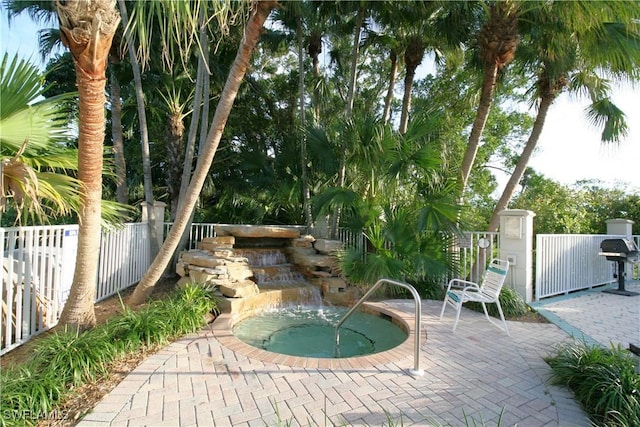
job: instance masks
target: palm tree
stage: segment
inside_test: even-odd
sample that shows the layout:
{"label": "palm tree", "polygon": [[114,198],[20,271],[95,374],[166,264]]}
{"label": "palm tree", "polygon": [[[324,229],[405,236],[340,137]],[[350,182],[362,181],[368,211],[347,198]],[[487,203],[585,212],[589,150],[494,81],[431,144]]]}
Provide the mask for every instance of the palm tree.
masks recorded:
{"label": "palm tree", "polygon": [[[357,2],[357,8],[353,30],[354,31],[351,56],[350,61],[349,84],[346,99],[345,120],[347,121],[351,119],[353,112],[354,101],[357,81],[358,65],[360,50],[360,43],[362,28],[364,22],[367,14],[366,5],[366,0],[361,0]],[[346,139],[343,137],[340,153],[340,159],[338,171],[337,184],[339,188],[344,188],[346,180]],[[330,234],[332,238],[336,237],[340,220],[340,209],[338,208],[334,211],[331,225]]]}
{"label": "palm tree", "polygon": [[136,287],[129,299],[129,304],[136,305],[144,302],[170,261],[188,222],[206,178],[221,139],[224,128],[242,80],[250,64],[251,55],[260,37],[264,23],[278,2],[272,1],[260,1],[252,4],[251,14],[245,28],[244,35],[221,95],[206,142],[205,146],[201,147],[200,154],[193,176],[188,188],[183,208],[177,213],[176,219],[161,249],[147,272]]}
{"label": "palm tree", "polygon": [[[124,145],[121,119],[122,115],[121,87],[116,74],[112,67],[110,71],[110,89],[109,93],[111,108],[111,118],[113,143],[114,163],[116,178],[116,198],[119,203],[128,204],[128,188],[126,176],[126,162],[124,152]],[[109,62],[113,65],[113,61]]]}
{"label": "palm tree", "polygon": [[60,101],[74,97],[72,93],[42,100],[43,86],[43,79],[36,67],[14,56],[11,60],[6,52],[0,65],[0,92],[4,98],[0,110],[0,214],[11,204],[16,209],[16,221],[23,223],[29,218],[34,222],[47,222],[50,215],[66,215],[75,211],[78,198],[78,181],[71,176],[56,172],[67,172],[73,175],[78,163],[76,150],[66,148],[65,143],[69,137],[65,111],[60,106]]}
{"label": "palm tree", "polygon": [[79,329],[94,327],[96,321],[94,307],[101,229],[101,211],[103,148],[105,132],[105,101],[106,68],[113,37],[120,22],[120,16],[115,7],[115,0],[95,0],[93,1],[68,1],[64,3],[56,1],[56,5],[63,44],[69,48],[74,59],[79,97],[78,159],[78,177],[82,184],[81,191],[77,256],[72,287],[60,319],[60,323]]}
{"label": "palm tree", "polygon": [[192,97],[190,93],[185,98],[182,94],[183,79],[184,81],[186,76],[179,76],[169,75],[170,80],[159,94],[163,101],[163,115],[167,118],[166,139],[166,148],[167,152],[166,167],[166,183],[169,191],[170,211],[170,219],[175,218],[179,203],[180,181],[182,175],[185,155],[184,151],[184,132],[185,130],[184,119],[192,112],[187,110],[187,105]]}
{"label": "palm tree", "polygon": [[[148,207],[147,212],[149,237],[149,245],[152,256],[156,255],[159,249],[156,222],[164,219],[155,217],[153,186],[151,168],[149,140],[149,134],[148,130],[144,96],[142,84],[141,69],[132,40],[131,32],[125,28],[124,38],[125,38],[131,66],[133,72],[140,137],[142,153],[142,161],[143,177],[145,201]],[[118,0],[118,5],[123,21],[124,25],[128,25],[129,19],[126,5],[124,0]],[[139,2],[137,4],[144,3],[146,2]]]}
{"label": "palm tree", "polygon": [[483,69],[483,77],[476,117],[473,123],[460,169],[459,184],[461,195],[463,194],[474,163],[480,141],[492,104],[499,72],[513,60],[519,41],[518,29],[517,27],[520,4],[513,0],[505,0],[503,1],[490,1],[488,7],[488,19],[478,32],[478,41],[479,53]]}
{"label": "palm tree", "polygon": [[497,231],[499,224],[499,212],[506,208],[523,176],[542,132],[549,109],[558,96],[565,90],[576,93],[587,93],[592,101],[588,115],[595,124],[603,125],[602,142],[615,142],[625,135],[626,125],[623,113],[609,100],[610,84],[602,75],[610,76],[616,80],[637,80],[640,63],[640,33],[637,23],[633,21],[640,13],[640,8],[637,3],[590,3],[576,7],[570,3],[549,5],[546,9],[535,9],[523,15],[523,21],[529,24],[521,51],[525,68],[538,73],[534,87],[530,90],[535,96],[538,107],[536,119],[526,144],[495,208],[488,227],[488,231]]}

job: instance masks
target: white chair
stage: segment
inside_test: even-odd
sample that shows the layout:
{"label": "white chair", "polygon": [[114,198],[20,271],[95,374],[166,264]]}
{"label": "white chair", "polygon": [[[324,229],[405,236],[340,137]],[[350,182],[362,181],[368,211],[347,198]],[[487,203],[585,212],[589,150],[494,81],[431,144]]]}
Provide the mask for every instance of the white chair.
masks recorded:
{"label": "white chair", "polygon": [[[453,329],[454,334],[455,333],[462,306],[466,302],[473,301],[481,303],[487,320],[510,335],[499,300],[499,296],[507,275],[509,265],[508,261],[497,259],[493,259],[489,265],[480,284],[465,280],[459,279],[452,279],[449,283],[446,292],[440,316],[441,320],[447,305],[451,305],[456,311],[456,317]],[[504,328],[490,318],[486,308],[486,303],[495,303],[497,306]]]}

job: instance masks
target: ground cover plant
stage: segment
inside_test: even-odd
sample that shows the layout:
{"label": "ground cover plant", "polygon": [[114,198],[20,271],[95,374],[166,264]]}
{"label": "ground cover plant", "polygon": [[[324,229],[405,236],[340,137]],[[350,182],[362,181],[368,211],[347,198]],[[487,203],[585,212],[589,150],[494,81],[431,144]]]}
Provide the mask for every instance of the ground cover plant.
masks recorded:
{"label": "ground cover plant", "polygon": [[23,362],[4,369],[0,374],[0,406],[2,410],[0,417],[0,426],[36,425],[47,419],[65,420],[83,415],[60,410],[59,405],[63,400],[72,396],[84,384],[105,379],[111,365],[138,353],[145,354],[149,348],[167,343],[183,335],[194,332],[203,326],[207,315],[218,308],[211,289],[198,285],[189,285],[171,293],[167,298],[153,301],[137,311],[128,308],[105,323],[85,332],[61,329],[37,341],[29,358]]}
{"label": "ground cover plant", "polygon": [[635,361],[631,353],[620,347],[612,347],[608,349],[597,346],[592,346],[582,343],[560,345],[556,354],[546,359],[552,369],[552,381],[557,384],[562,384],[567,386],[575,393],[575,397],[580,403],[595,425],[610,426],[640,426],[640,374],[637,370]]}

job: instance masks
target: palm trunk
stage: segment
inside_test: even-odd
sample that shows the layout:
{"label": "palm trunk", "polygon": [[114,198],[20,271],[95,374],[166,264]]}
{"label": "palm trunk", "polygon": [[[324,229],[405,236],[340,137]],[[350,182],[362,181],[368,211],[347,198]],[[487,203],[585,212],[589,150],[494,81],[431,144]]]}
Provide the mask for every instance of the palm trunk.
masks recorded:
{"label": "palm trunk", "polygon": [[542,97],[536,118],[529,138],[510,178],[504,189],[502,194],[495,207],[487,231],[494,232],[498,230],[499,226],[499,212],[506,209],[515,191],[516,187],[520,182],[523,176],[533,152],[536,147],[543,129],[547,114],[550,108],[557,96],[554,94]]}
{"label": "palm trunk", "polygon": [[303,209],[306,226],[309,228],[313,226],[313,220],[311,208],[309,185],[308,184],[307,161],[306,132],[305,101],[305,83],[304,60],[304,50],[301,18],[298,15],[297,21],[298,57],[299,55],[299,99],[300,121],[300,154],[301,180],[303,204]]}
{"label": "palm trunk", "polygon": [[390,118],[391,104],[392,103],[398,65],[397,60],[397,56],[396,52],[392,50],[390,54],[391,66],[389,77],[389,84],[387,92],[385,99],[383,115],[383,123],[387,124]]}
{"label": "palm trunk", "polygon": [[498,67],[495,63],[484,67],[483,81],[480,100],[477,112],[468,141],[462,163],[458,182],[461,199],[467,184],[477,153],[481,136],[485,127],[493,100],[494,93],[497,79]]}
{"label": "palm trunk", "polygon": [[[201,9],[199,18],[200,32],[200,44],[202,47],[202,56],[198,61],[198,67],[196,77],[196,87],[194,95],[192,119],[189,131],[181,180],[178,203],[178,212],[184,204],[184,199],[191,177],[193,159],[195,154],[195,142],[199,125],[200,131],[199,146],[204,146],[206,139],[206,131],[208,127],[209,95],[209,69],[208,65],[209,59],[208,39],[206,30],[207,28],[204,18],[204,9]],[[190,230],[194,215],[194,209],[191,214],[182,234],[174,255],[174,262],[178,261],[179,253],[187,246],[190,234]]]}
{"label": "palm trunk", "polygon": [[105,80],[93,80],[83,73],[76,64],[77,81],[80,103],[79,107],[78,178],[83,184],[80,201],[80,218],[77,254],[73,283],[69,296],[60,318],[60,324],[70,325],[79,330],[83,330],[93,327],[96,322],[94,306],[100,247],[101,229],[102,169],[103,161],[103,143],[105,132],[104,106],[106,100],[104,95]]}
{"label": "palm trunk", "polygon": [[[179,193],[179,198],[178,209],[180,209],[184,199],[184,195],[188,187],[191,176],[192,166],[195,150],[195,144],[200,116],[200,111],[203,99],[203,88],[204,74],[208,72],[205,62],[208,58],[199,57],[196,78],[196,83],[193,104],[192,118],[189,130],[187,142],[185,149],[184,161]],[[206,36],[206,28],[203,22],[203,9],[201,9],[199,18],[200,32],[200,38],[202,49],[208,53],[208,42]],[[207,55],[204,51],[202,55]]]}
{"label": "palm trunk", "polygon": [[116,186],[116,197],[118,202],[124,204],[128,204],[128,189],[126,175],[126,163],[124,153],[124,149],[121,119],[122,106],[120,85],[116,75],[112,67],[110,74],[110,89],[111,111],[112,134],[113,142],[113,150],[115,162]]}
{"label": "palm trunk", "polygon": [[277,6],[277,1],[261,1],[254,4],[252,14],[246,26],[243,38],[223,90],[214,116],[212,125],[207,137],[207,143],[202,147],[194,173],[185,195],[184,204],[177,214],[176,219],[165,240],[160,251],[150,267],[137,286],[128,301],[130,305],[137,305],[145,302],[150,293],[170,261],[189,220],[214,158],[228,118],[241,83],[250,64],[251,55],[260,37],[264,23],[273,8]]}
{"label": "palm trunk", "polygon": [[408,124],[408,119],[409,113],[411,106],[411,94],[415,73],[416,67],[411,66],[407,66],[407,68],[404,83],[404,90],[402,111],[401,116],[399,130],[399,134],[405,134],[407,130]]}
{"label": "palm trunk", "polygon": [[[364,20],[364,7],[361,5],[358,10],[354,31],[354,35],[353,48],[351,57],[350,80],[346,102],[346,112],[345,116],[348,121],[351,117],[353,112],[353,107],[355,95],[355,90],[357,78],[357,65],[359,53],[359,44],[361,32],[361,28]],[[342,138],[341,150],[338,175],[338,188],[344,188],[346,180],[346,164],[347,150],[345,138]],[[330,230],[330,234],[332,238],[336,238],[340,220],[341,210],[337,207],[334,212]]]}
{"label": "palm trunk", "polygon": [[310,36],[309,47],[309,52],[312,60],[313,86],[312,99],[315,123],[319,123],[321,119],[321,98],[319,86],[320,78],[319,55],[321,53],[322,39],[322,34],[314,30]]}
{"label": "palm trunk", "polygon": [[105,116],[105,96],[107,60],[114,33],[120,21],[120,16],[114,8],[114,4],[107,0],[90,4],[56,3],[60,26],[62,42],[68,47],[74,58],[79,99],[78,156],[78,178],[83,183],[80,195],[79,224],[77,254],[73,281],[69,296],[62,312],[59,324],[70,326],[79,331],[93,327],[96,322],[94,305],[100,248],[103,153],[106,121]]}
{"label": "palm trunk", "polygon": [[[164,219],[155,217],[152,177],[148,131],[142,85],[140,66],[136,56],[134,47],[129,33],[125,31],[125,37],[127,44],[134,79],[134,83],[137,103],[138,118],[140,131],[142,155],[142,163],[145,199],[148,208],[147,213],[149,232],[149,241],[151,256],[154,257],[158,252],[158,240],[156,222]],[[124,23],[128,23],[128,15],[124,0],[118,0],[119,9]]]}

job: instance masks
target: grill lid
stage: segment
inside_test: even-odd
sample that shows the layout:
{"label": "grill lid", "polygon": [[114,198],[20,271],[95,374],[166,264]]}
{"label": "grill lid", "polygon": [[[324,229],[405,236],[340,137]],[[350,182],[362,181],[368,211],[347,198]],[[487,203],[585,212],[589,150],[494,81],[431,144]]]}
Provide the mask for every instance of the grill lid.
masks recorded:
{"label": "grill lid", "polygon": [[638,251],[638,249],[633,241],[625,238],[617,238],[613,239],[606,239],[602,241],[600,247],[603,252],[625,254],[629,256],[635,255]]}

